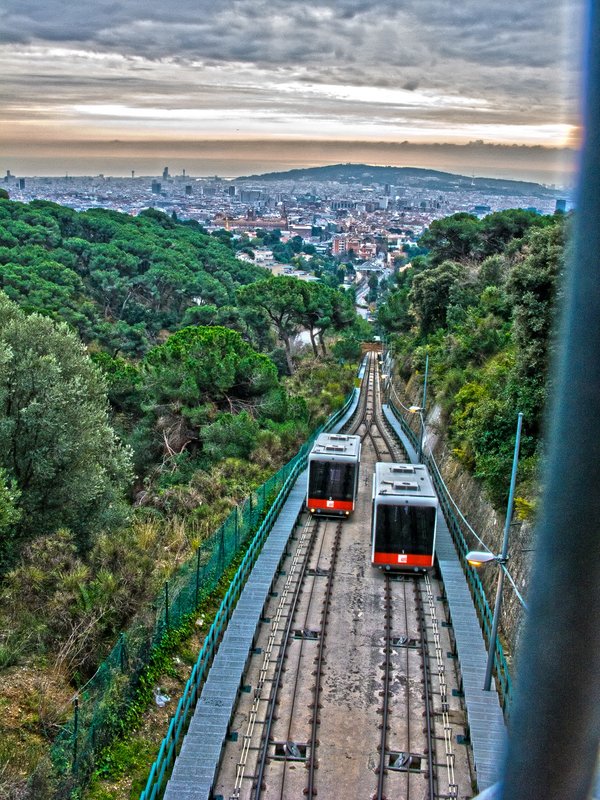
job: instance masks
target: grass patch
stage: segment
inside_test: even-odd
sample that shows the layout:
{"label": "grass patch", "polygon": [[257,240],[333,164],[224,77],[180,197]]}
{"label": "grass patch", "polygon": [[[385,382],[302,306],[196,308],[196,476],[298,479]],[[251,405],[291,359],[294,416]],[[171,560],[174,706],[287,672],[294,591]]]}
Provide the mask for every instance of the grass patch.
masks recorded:
{"label": "grass patch", "polygon": [[109,785],[127,776],[131,783],[129,797],[138,797],[143,789],[147,778],[148,766],[152,761],[156,752],[155,742],[140,737],[116,740],[108,751],[103,755],[102,762],[96,774],[99,779],[87,794],[88,800],[102,800],[119,797],[117,786]]}
{"label": "grass patch", "polygon": [[[210,628],[221,603],[251,541],[251,536],[247,544],[224,573],[214,590],[180,628],[171,631],[154,654],[150,663],[142,675],[138,691],[122,720],[121,733],[101,755],[89,786],[82,792],[82,800],[136,800],[145,786],[148,775],[170,723],[170,719],[193,666],[197,659],[204,637]],[[172,699],[168,709],[156,709],[153,694],[155,686],[166,688]]]}
{"label": "grass patch", "polygon": [[0,728],[0,796],[5,800],[17,800],[25,796],[27,782],[45,758],[47,753],[47,743],[38,736],[23,729],[11,730]]}

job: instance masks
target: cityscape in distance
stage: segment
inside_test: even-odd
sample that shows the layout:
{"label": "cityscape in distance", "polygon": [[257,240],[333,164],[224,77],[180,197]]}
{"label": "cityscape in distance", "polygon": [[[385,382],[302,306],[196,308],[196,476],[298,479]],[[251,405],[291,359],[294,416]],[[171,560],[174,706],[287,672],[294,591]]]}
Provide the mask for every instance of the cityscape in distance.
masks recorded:
{"label": "cityscape in distance", "polygon": [[[56,202],[80,211],[100,207],[134,215],[151,206],[183,220],[195,220],[210,232],[225,228],[234,235],[247,234],[258,228],[281,231],[283,241],[296,235],[315,245],[316,251],[342,257],[350,251],[364,262],[414,244],[431,221],[462,211],[480,217],[510,208],[522,208],[545,214],[570,210],[572,203],[570,190],[523,181],[484,178],[416,168],[375,167],[363,164],[342,164],[228,179],[219,176],[197,177],[185,173],[172,174],[168,165],[159,176],[137,176],[134,171],[129,178],[106,176],[21,177],[7,171],[2,183],[12,200],[27,202],[38,199]],[[258,252],[257,262],[270,257]]]}

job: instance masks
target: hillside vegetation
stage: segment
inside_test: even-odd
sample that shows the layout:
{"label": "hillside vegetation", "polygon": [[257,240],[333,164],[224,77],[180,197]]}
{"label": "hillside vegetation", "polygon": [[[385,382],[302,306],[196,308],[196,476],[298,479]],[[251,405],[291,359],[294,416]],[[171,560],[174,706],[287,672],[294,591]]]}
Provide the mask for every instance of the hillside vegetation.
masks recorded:
{"label": "hillside vegetation", "polygon": [[[293,455],[312,430],[342,403],[354,384],[355,363],[341,364],[328,352],[342,350],[346,359],[358,356],[363,327],[353,312],[352,297],[326,285],[269,276],[263,269],[238,261],[227,242],[205,234],[197,224],[180,222],[150,209],[136,218],[101,210],[79,213],[48,202],[21,204],[2,199],[0,203],[0,692],[0,795],[14,800],[54,797],[55,782],[48,755],[51,742],[71,715],[73,692],[89,680],[122,632],[139,613],[154,614],[150,605],[176,567],[187,560],[237,505]],[[306,353],[297,352],[293,337],[304,328],[311,342]]]}
{"label": "hillside vegetation", "polygon": [[418,243],[427,253],[414,258],[409,267],[397,274],[396,283],[379,311],[379,323],[388,334],[397,355],[400,373],[407,379],[414,370],[423,371],[426,353],[430,359],[430,387],[444,411],[455,455],[484,483],[494,504],[504,510],[512,460],[517,414],[523,411],[524,425],[519,469],[518,508],[522,515],[531,513],[535,500],[538,463],[543,454],[541,437],[548,389],[548,368],[552,353],[557,300],[565,258],[565,239],[568,220],[562,215],[542,217],[522,209],[495,213],[480,220],[464,212],[432,223]]}
{"label": "hillside vegetation", "polygon": [[67,323],[77,330],[83,340],[122,354],[140,355],[161,339],[161,333],[194,321],[192,312],[199,306],[235,307],[235,288],[264,276],[264,270],[234,258],[233,252],[218,239],[207,235],[197,223],[176,221],[164,213],[149,208],[137,217],[97,208],[80,213],[47,201],[35,201],[29,204],[0,201],[0,288],[27,311],[35,311]]}

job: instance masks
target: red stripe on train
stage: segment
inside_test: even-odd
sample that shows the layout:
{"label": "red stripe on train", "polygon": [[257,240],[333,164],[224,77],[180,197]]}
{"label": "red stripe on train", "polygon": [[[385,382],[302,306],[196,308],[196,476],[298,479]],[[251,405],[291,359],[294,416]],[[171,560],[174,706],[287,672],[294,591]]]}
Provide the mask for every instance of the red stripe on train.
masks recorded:
{"label": "red stripe on train", "polygon": [[310,509],[337,510],[346,511],[354,511],[354,503],[351,501],[331,500],[313,499],[308,497],[307,506]]}
{"label": "red stripe on train", "polygon": [[413,566],[420,567],[431,567],[434,563],[434,555],[421,555],[407,554],[389,553],[375,552],[373,558],[373,563],[377,565],[382,564],[401,568]]}

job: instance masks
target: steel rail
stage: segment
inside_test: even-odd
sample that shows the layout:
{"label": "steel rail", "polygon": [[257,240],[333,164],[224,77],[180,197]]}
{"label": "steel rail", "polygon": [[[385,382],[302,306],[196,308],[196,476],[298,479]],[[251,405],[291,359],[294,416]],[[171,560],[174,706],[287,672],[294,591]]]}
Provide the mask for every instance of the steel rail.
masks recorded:
{"label": "steel rail", "polygon": [[366,378],[361,386],[361,393],[360,398],[352,424],[348,423],[345,427],[347,434],[354,435],[365,420],[366,416],[373,363],[372,354],[368,354],[368,364],[365,370]]}
{"label": "steel rail", "polygon": [[[366,370],[366,380],[363,381],[362,396],[361,402],[355,416],[353,425],[348,430],[349,433],[356,434],[361,425],[368,427],[367,418],[370,412],[371,421],[376,413],[376,390],[378,373],[377,360],[374,354],[370,352],[369,357],[368,366]],[[362,438],[365,438],[363,434]]]}
{"label": "steel rail", "polygon": [[377,430],[387,449],[387,453],[392,457],[394,453],[394,447],[383,426],[379,423],[378,406],[378,399],[380,395],[377,359],[370,354],[369,359],[365,396],[365,401],[361,406],[359,415],[357,411],[357,418],[350,431],[356,434],[363,424],[366,432],[360,437],[364,441],[368,436],[373,446],[377,461],[381,461],[385,454],[373,434],[373,427]]}
{"label": "steel rail", "polygon": [[[379,436],[383,441],[387,450],[387,454],[392,462],[396,459],[397,447],[394,440],[388,433],[385,422],[380,413],[381,405],[381,395],[378,363],[376,358],[372,358],[370,362],[369,380],[368,384],[371,391],[369,393],[372,397],[372,401],[371,408],[366,408],[360,423],[356,427],[357,430],[364,421],[366,432],[362,438],[369,437],[374,447],[377,461],[382,461],[385,453],[376,441],[372,429],[375,428],[378,432]],[[370,409],[371,413],[371,419],[367,421],[367,414]]]}
{"label": "steel rail", "polygon": [[[264,779],[275,709],[278,693],[281,683],[285,653],[288,647],[301,588],[305,583],[307,567],[316,543],[321,542],[316,564],[317,568],[322,557],[328,520],[318,520],[315,526],[311,547],[307,549],[291,603],[287,611],[287,620],[280,646],[276,673],[273,679],[266,719],[261,744],[258,771],[255,781],[254,798],[258,800],[262,795]],[[308,743],[310,749],[307,764],[309,771],[309,787],[307,791],[316,794],[314,787],[314,774],[317,764],[316,753],[319,718],[319,699],[321,674],[324,657],[327,619],[335,566],[341,538],[342,524],[338,522],[332,547],[329,572],[325,595],[318,649],[316,659],[317,665],[310,739]],[[302,639],[292,694],[292,704],[287,727],[286,742],[290,741],[300,674],[301,657],[304,644]],[[282,772],[278,797],[285,800],[288,754],[286,749],[282,762]],[[306,608],[302,630],[306,629],[315,594],[316,582],[313,582]],[[325,522],[322,533],[319,523]]]}
{"label": "steel rail", "polygon": [[[378,369],[376,374],[377,378],[374,388],[374,420],[382,438],[386,445],[391,461],[396,461],[397,446],[393,437],[389,435],[387,426],[385,420],[381,414],[381,390]],[[403,451],[402,459],[406,459],[406,453]]]}
{"label": "steel rail", "polygon": [[[300,652],[298,658],[298,667],[295,674],[292,698],[292,703],[288,721],[287,732],[285,738],[286,743],[290,741],[296,703],[296,699],[300,674],[300,667],[302,660],[302,655],[304,648],[305,639],[303,637],[300,642]],[[305,611],[304,620],[301,631],[305,631],[307,628],[308,620],[312,605],[316,581],[313,581]],[[285,783],[288,759],[287,748],[284,753],[280,792],[280,796],[281,800],[285,800]],[[320,546],[316,561],[315,567],[318,568],[323,552],[325,540],[325,533],[327,529],[327,520],[324,520],[325,523],[320,538]],[[282,643],[282,652],[286,651],[289,644],[291,625],[287,627],[285,640]],[[297,603],[289,609],[289,620],[293,621],[295,617]],[[274,701],[276,701],[277,694],[280,687],[279,680],[275,685]],[[305,573],[304,571],[300,583],[304,585]],[[297,601],[299,597],[299,592],[295,599]],[[323,633],[321,630],[321,642]],[[317,713],[315,709],[312,713]]]}
{"label": "steel rail", "polygon": [[419,622],[421,651],[423,674],[423,699],[425,708],[426,734],[427,746],[426,750],[428,769],[428,782],[429,800],[436,800],[435,785],[434,762],[433,758],[435,747],[433,735],[433,722],[428,644],[427,639],[427,628],[425,622],[424,606],[420,589],[420,577],[414,576],[417,614]]}
{"label": "steel rail", "polygon": [[392,611],[391,596],[391,583],[389,573],[384,573],[384,662],[383,667],[384,671],[383,682],[384,686],[382,694],[383,700],[381,712],[382,716],[381,732],[379,748],[380,752],[380,761],[378,771],[378,779],[377,790],[375,800],[386,800],[383,793],[386,770],[386,752],[391,672],[391,615]]}
{"label": "steel rail", "polygon": [[321,688],[320,684],[322,668],[324,661],[324,654],[327,623],[332,592],[334,572],[339,552],[342,527],[341,521],[337,526],[333,545],[328,578],[322,615],[321,634],[318,647],[314,704],[311,725],[308,785],[306,795],[311,798],[318,793],[314,790],[315,774],[317,767],[316,749],[318,744],[317,734],[319,723],[319,704]]}
{"label": "steel rail", "polygon": [[434,648],[438,675],[438,688],[440,696],[442,724],[443,728],[448,790],[446,798],[458,798],[458,792],[459,788],[456,780],[454,768],[455,764],[455,756],[452,738],[452,728],[450,724],[449,713],[448,688],[445,672],[445,668],[438,622],[429,575],[425,573],[424,579],[432,631]]}
{"label": "steel rail", "polygon": [[274,720],[275,702],[277,694],[277,688],[280,683],[285,651],[288,642],[294,615],[293,611],[296,606],[310,556],[314,547],[316,536],[320,526],[321,520],[317,518],[312,529],[308,547],[300,564],[297,582],[294,588],[282,639],[280,644],[276,670],[271,686],[266,717],[263,730],[261,745],[261,752],[258,762],[258,771],[255,779],[254,794],[255,799],[259,800],[261,794],[265,767],[272,726]]}
{"label": "steel rail", "polygon": [[[410,672],[410,649],[407,645],[405,649],[405,674],[406,678],[405,689],[405,704],[406,726],[406,745],[408,754],[412,753],[411,740],[411,721],[410,714],[411,710],[410,695],[410,681],[408,680]],[[407,593],[406,587],[407,585],[407,579],[402,580],[404,599],[404,621],[405,625],[404,629],[408,638],[409,625],[408,618]],[[410,772],[407,768],[406,779],[406,800],[409,800],[410,794]]]}

